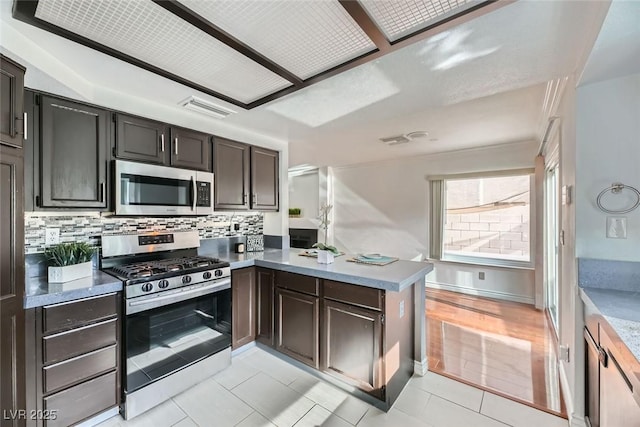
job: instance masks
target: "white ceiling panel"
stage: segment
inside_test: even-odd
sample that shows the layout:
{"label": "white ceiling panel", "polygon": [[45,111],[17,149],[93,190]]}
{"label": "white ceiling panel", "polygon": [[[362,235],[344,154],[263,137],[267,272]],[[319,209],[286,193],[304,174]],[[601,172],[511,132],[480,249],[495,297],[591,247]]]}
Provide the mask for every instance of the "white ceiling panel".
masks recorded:
{"label": "white ceiling panel", "polygon": [[252,48],[302,79],[308,78],[373,50],[375,46],[353,19],[336,0],[301,1],[297,0],[275,0],[271,1],[257,0],[214,1],[198,0],[179,0],[182,4]]}
{"label": "white ceiling panel", "polygon": [[359,0],[390,41],[394,41],[437,22],[451,15],[477,5],[480,1],[466,0]]}
{"label": "white ceiling panel", "polygon": [[40,0],[36,12],[36,17],[191,81],[246,103],[250,102],[291,85],[288,81],[244,56],[202,31],[150,1],[132,0]]}

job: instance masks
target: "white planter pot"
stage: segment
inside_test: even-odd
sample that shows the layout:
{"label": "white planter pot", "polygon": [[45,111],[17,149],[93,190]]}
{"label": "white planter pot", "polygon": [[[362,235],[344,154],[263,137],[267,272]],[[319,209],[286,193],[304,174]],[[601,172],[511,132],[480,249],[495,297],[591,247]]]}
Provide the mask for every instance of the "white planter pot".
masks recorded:
{"label": "white planter pot", "polygon": [[335,258],[334,254],[330,251],[324,250],[318,250],[317,253],[318,253],[317,262],[322,264],[326,264],[333,263],[335,259]]}
{"label": "white planter pot", "polygon": [[60,267],[54,267],[52,266],[48,267],[48,281],[51,283],[61,283],[70,281],[85,277],[92,276],[93,271],[92,262],[88,260],[88,262],[72,265]]}

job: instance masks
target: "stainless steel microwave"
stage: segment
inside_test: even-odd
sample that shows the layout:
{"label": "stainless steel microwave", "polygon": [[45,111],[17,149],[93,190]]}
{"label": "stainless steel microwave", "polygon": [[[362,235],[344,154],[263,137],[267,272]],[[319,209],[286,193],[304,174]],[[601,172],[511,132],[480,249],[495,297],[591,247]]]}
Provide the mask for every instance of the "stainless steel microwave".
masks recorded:
{"label": "stainless steel microwave", "polygon": [[212,173],[125,161],[115,160],[115,215],[207,215],[213,213],[213,199],[214,177]]}

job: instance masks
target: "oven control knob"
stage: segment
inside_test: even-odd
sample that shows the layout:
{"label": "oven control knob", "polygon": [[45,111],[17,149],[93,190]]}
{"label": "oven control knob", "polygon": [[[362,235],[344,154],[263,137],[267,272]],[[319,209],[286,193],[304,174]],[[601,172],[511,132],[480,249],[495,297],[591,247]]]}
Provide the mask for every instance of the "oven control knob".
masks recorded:
{"label": "oven control knob", "polygon": [[191,281],[191,277],[187,275],[182,277],[182,283],[185,284],[189,284]]}
{"label": "oven control knob", "polygon": [[218,277],[222,276],[223,275],[223,271],[221,270],[215,270],[215,276]]}
{"label": "oven control knob", "polygon": [[142,291],[146,292],[150,292],[153,288],[153,284],[151,283],[144,283],[142,286]]}
{"label": "oven control knob", "polygon": [[210,279],[212,276],[211,272],[208,271],[203,273],[203,278],[206,280]]}
{"label": "oven control knob", "polygon": [[168,287],[169,285],[169,284],[168,280],[161,280],[160,282],[159,280],[158,286],[160,289],[164,289]]}

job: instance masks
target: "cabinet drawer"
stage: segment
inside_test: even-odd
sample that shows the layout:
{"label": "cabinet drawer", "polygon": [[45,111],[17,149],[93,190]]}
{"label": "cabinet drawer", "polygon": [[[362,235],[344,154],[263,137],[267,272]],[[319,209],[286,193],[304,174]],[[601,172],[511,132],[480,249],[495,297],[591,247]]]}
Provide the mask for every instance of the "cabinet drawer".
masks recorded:
{"label": "cabinet drawer", "polygon": [[319,295],[319,279],[313,277],[279,271],[275,271],[275,285],[278,287],[305,293],[317,296]]}
{"label": "cabinet drawer", "polygon": [[81,326],[93,322],[116,316],[117,312],[117,294],[110,294],[110,295],[86,299],[68,303],[46,306],[43,309],[43,333],[47,334],[61,330]]}
{"label": "cabinet drawer", "polygon": [[384,305],[384,290],[376,289],[366,287],[327,280],[324,280],[324,297],[330,299],[376,310],[382,310]]}
{"label": "cabinet drawer", "polygon": [[107,374],[44,398],[44,410],[50,413],[55,413],[57,419],[45,421],[45,427],[64,427],[69,426],[114,406],[118,403],[116,395],[116,379],[117,373],[114,371]]}
{"label": "cabinet drawer", "polygon": [[116,344],[112,346],[98,350],[43,368],[43,392],[47,393],[70,385],[107,371],[116,367],[117,361],[117,349]]}
{"label": "cabinet drawer", "polygon": [[47,364],[60,361],[107,346],[116,343],[117,334],[116,327],[116,319],[112,319],[107,321],[64,332],[43,338],[43,362]]}

